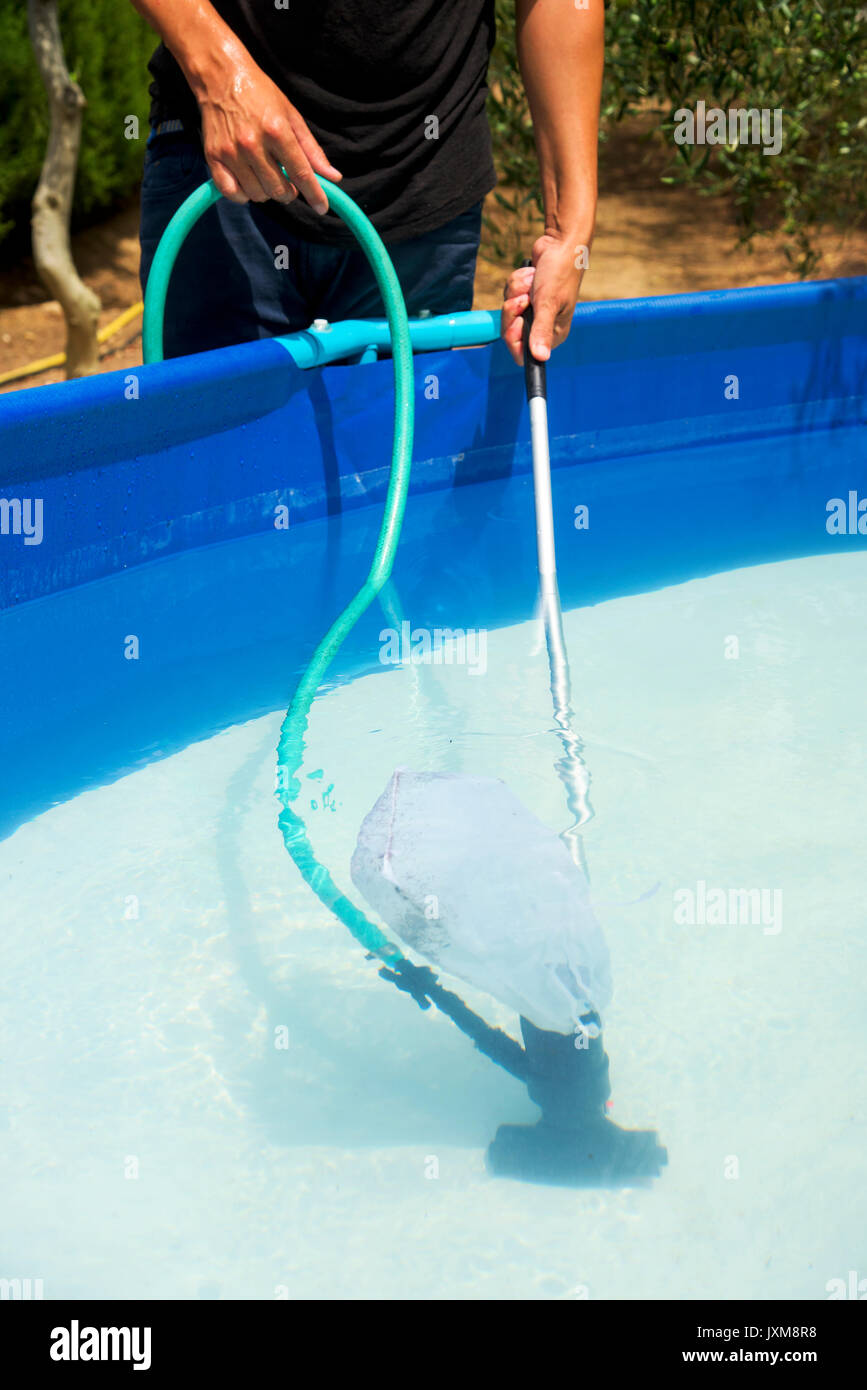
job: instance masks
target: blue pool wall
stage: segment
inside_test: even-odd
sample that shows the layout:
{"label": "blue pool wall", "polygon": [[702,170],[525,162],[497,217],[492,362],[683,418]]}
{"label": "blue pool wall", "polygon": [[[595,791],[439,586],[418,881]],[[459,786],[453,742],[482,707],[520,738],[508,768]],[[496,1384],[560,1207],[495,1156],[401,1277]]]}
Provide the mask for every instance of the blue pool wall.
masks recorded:
{"label": "blue pool wall", "polygon": [[[292,524],[378,502],[384,495],[391,449],[392,373],[390,361],[300,370],[277,340],[264,341],[0,397],[0,496],[42,498],[45,530],[41,546],[26,546],[23,537],[3,536],[0,609],[171,553],[271,528],[277,504],[289,506]],[[568,341],[555,351],[549,366],[550,426],[554,466],[848,424],[863,423],[867,393],[867,281],[866,277],[789,286],[579,305]],[[416,360],[416,432],[413,492],[511,476],[530,469],[529,428],[520,375],[500,342],[482,348],[420,355]],[[738,379],[738,399],[725,399],[725,379]]]}
{"label": "blue pool wall", "polygon": [[[139,399],[127,399],[129,371],[0,397],[0,497],[43,497],[46,531],[41,546],[24,547],[21,536],[0,536],[0,836],[47,807],[238,722],[286,705],[305,658],[366,573],[376,539],[391,450],[391,362],[300,371],[277,340],[136,369]],[[829,536],[824,525],[826,499],[855,489],[867,497],[867,334],[867,278],[796,286],[583,306],[548,368],[558,561],[564,606],[584,605],[733,567],[867,545],[865,536]],[[397,596],[414,624],[491,628],[531,616],[535,559],[529,431],[522,376],[499,343],[478,349],[424,354],[415,361],[417,430],[412,490],[395,576]],[[340,654],[335,679],[375,669],[381,612],[371,610]],[[594,524],[578,540],[571,516],[575,502],[590,505]],[[142,659],[123,660],[123,638],[140,635]],[[274,531],[274,507],[289,506],[290,531]],[[725,380],[738,377],[738,399],[725,399]]]}

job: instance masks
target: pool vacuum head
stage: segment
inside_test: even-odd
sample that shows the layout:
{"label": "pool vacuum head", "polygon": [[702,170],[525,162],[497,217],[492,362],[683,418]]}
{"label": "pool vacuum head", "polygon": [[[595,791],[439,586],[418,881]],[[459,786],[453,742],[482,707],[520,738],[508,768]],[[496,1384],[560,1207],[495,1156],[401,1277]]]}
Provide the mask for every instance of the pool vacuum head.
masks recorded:
{"label": "pool vacuum head", "polygon": [[[521,1023],[528,1074],[527,1083],[530,1096],[542,1109],[542,1118],[534,1125],[501,1125],[486,1155],[491,1173],[537,1183],[581,1187],[618,1187],[640,1185],[657,1176],[667,1161],[667,1151],[658,1144],[656,1132],[623,1130],[608,1119],[605,1112],[610,1095],[609,1065],[600,1034],[592,1038],[585,1034],[577,1048],[574,1036],[542,1031],[522,1016]],[[598,1025],[598,1016],[583,1020]]]}
{"label": "pool vacuum head", "polygon": [[351,868],[353,883],[402,941],[437,966],[514,1009],[520,1016],[524,1050],[511,1041],[509,1070],[527,1083],[530,1095],[543,1111],[536,1126],[501,1126],[489,1152],[489,1166],[495,1174],[551,1183],[618,1187],[657,1175],[666,1158],[653,1133],[620,1130],[605,1114],[610,1094],[607,1059],[600,1036],[600,1013],[611,993],[607,946],[592,909],[587,882],[560,837],[536,818],[500,779],[398,768],[361,826]]}

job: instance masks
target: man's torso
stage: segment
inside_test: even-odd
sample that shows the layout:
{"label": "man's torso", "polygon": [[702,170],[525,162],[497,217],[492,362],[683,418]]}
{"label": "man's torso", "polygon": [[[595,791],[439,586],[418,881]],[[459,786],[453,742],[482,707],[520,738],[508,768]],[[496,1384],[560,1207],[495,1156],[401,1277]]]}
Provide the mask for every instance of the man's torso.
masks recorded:
{"label": "man's torso", "polygon": [[[486,72],[494,35],[494,0],[300,0],[289,0],[288,8],[278,8],[272,0],[212,0],[218,10],[258,64],[295,105],[332,162],[343,172],[343,185],[388,240],[402,240],[439,226],[484,196],[495,183],[485,108]],[[176,62],[162,44],[151,60],[152,123],[178,119],[195,130],[199,125],[198,107]],[[301,199],[285,208],[270,203],[269,209],[297,234],[348,245],[352,237],[333,213],[320,218]]]}

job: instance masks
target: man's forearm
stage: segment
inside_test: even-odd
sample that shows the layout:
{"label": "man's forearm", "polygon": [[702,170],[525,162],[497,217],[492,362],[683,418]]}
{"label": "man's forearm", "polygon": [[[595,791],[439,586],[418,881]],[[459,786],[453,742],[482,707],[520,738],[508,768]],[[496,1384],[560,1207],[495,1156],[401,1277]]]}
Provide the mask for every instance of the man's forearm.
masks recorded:
{"label": "man's forearm", "polygon": [[604,56],[604,0],[587,0],[587,8],[577,8],[574,0],[516,0],[517,42],[519,62],[534,124],[544,202],[547,231],[590,245],[595,216],[597,191],[597,151],[599,112]]}
{"label": "man's forearm", "polygon": [[246,48],[208,0],[130,0],[134,7],[157,32],[180,66],[196,98],[200,100],[217,74],[237,73],[253,62]]}

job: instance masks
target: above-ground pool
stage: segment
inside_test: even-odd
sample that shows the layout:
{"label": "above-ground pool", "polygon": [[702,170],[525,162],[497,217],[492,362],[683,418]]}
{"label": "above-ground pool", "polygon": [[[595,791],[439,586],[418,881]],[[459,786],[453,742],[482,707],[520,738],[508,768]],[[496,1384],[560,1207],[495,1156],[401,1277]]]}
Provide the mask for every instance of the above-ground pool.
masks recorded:
{"label": "above-ground pool", "polygon": [[[614,997],[603,1023],[617,1124],[657,1131],[669,1161],[655,1180],[611,1190],[529,1184],[490,1175],[484,1154],[500,1123],[531,1123],[537,1112],[524,1087],[480,1053],[447,1018],[392,987],[296,872],[276,824],[275,749],[286,704],[319,637],[365,576],[376,537],[391,453],[391,366],[385,361],[301,369],[284,341],[270,341],[5,397],[0,402],[1,498],[0,906],[4,955],[0,1020],[0,1277],[41,1280],[45,1298],[820,1298],[867,1263],[864,1183],[867,918],[863,898],[867,653],[867,280],[804,286],[583,306],[548,369],[556,539],[575,724],[591,786],[582,848],[613,963]],[[360,824],[397,767],[499,776],[555,832],[568,824],[536,597],[532,477],[523,379],[500,344],[417,355],[415,472],[393,581],[349,636],[312,708],[298,804],[318,857],[352,897],[349,863]],[[517,1016],[482,993],[442,976],[479,1015],[517,1037]],[[429,662],[385,660],[388,631],[435,638]]]}

